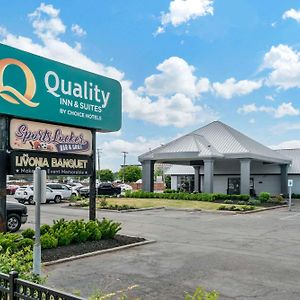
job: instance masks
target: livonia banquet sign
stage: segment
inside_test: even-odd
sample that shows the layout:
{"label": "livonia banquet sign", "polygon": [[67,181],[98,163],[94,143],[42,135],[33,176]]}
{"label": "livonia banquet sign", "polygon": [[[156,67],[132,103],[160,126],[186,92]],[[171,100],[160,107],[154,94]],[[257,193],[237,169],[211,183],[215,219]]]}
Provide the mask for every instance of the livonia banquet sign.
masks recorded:
{"label": "livonia banquet sign", "polygon": [[103,131],[116,131],[120,129],[121,125],[121,87],[118,81],[75,68],[58,62],[47,59],[10,47],[0,44],[0,113],[21,117],[28,119],[32,119],[77,126],[84,128],[91,128]]}

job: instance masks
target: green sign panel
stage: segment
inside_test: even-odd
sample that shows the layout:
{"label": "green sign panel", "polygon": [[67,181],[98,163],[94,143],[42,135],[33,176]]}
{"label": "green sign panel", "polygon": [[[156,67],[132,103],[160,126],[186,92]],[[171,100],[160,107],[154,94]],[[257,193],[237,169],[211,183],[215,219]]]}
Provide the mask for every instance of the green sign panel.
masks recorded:
{"label": "green sign panel", "polygon": [[121,86],[119,82],[115,80],[34,55],[11,47],[0,44],[0,113],[30,119],[46,121],[56,123],[96,129],[100,131],[118,131],[121,127]]}

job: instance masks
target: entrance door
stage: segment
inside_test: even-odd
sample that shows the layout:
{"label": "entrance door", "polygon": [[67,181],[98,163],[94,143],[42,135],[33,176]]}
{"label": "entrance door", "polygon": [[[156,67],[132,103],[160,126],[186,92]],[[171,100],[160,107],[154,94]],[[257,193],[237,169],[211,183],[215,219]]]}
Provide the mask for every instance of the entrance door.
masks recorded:
{"label": "entrance door", "polygon": [[240,194],[240,178],[228,178],[228,193],[229,195],[234,194]]}
{"label": "entrance door", "polygon": [[[234,178],[228,178],[228,183],[227,192],[229,195],[234,194],[240,194],[240,178],[236,177]],[[252,178],[250,178],[250,187],[249,192],[251,196],[255,196],[254,183],[254,179]]]}

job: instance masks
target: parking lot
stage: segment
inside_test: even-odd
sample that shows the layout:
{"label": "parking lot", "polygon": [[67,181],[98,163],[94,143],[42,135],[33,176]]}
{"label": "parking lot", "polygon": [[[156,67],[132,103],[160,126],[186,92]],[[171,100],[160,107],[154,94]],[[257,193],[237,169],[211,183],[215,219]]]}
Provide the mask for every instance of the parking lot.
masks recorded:
{"label": "parking lot", "polygon": [[[107,217],[123,223],[123,234],[138,236],[156,240],[157,243],[52,266],[43,270],[48,277],[47,284],[69,292],[80,291],[82,296],[87,296],[101,288],[106,292],[123,291],[131,297],[140,297],[144,299],[183,299],[184,291],[192,291],[201,286],[209,290],[216,289],[220,294],[220,299],[300,299],[300,293],[300,238],[299,234],[300,218],[300,205],[296,204],[290,213],[287,208],[246,215],[233,215],[210,213],[162,210],[157,210],[125,213],[97,212],[98,218]],[[51,223],[53,219],[63,218],[88,218],[88,210],[67,208],[65,204],[44,204],[42,208],[42,223]],[[29,206],[29,222],[23,227],[34,226],[34,206]]]}

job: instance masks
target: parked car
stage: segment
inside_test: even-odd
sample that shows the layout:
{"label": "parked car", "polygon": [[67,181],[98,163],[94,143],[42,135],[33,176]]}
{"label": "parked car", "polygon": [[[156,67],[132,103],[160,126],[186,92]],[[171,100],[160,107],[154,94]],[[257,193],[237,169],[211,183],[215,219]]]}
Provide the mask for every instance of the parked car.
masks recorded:
{"label": "parked car", "polygon": [[15,232],[18,231],[22,224],[26,223],[28,215],[27,214],[27,207],[24,205],[19,203],[8,201],[6,202],[7,218],[7,230],[11,232]]}
{"label": "parked car", "polygon": [[[30,204],[35,204],[35,203],[33,195],[34,196],[33,186],[23,186],[16,190],[14,197],[18,202],[23,204],[26,202],[28,202]],[[48,202],[53,201],[56,203],[60,203],[63,197],[61,193],[58,191],[52,190],[51,188],[47,187],[46,188],[46,203],[50,203]]]}
{"label": "parked car", "polygon": [[[61,193],[62,197],[62,199],[69,199],[72,195],[72,189],[65,184],[55,183],[47,183],[47,187],[48,187],[53,190]],[[77,196],[74,190],[73,195]]]}
{"label": "parked car", "polygon": [[20,187],[19,185],[9,184],[7,184],[6,187],[6,193],[9,195],[14,195],[16,190]]}
{"label": "parked car", "polygon": [[121,187],[115,186],[114,184],[106,182],[103,182],[102,184],[101,182],[97,189],[98,195],[106,195],[117,196],[121,194]]}
{"label": "parked car", "polygon": [[121,188],[121,191],[122,193],[126,191],[132,191],[133,189],[130,185],[123,183],[116,185]]}
{"label": "parked car", "polygon": [[[100,183],[96,189],[97,194],[100,195],[119,196],[121,193],[121,188],[111,183],[105,182],[101,183]],[[85,197],[89,197],[90,193],[90,191],[89,187],[84,187],[79,190],[80,195]]]}

